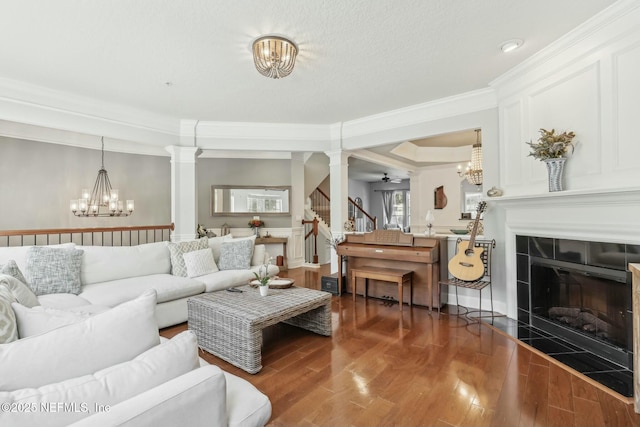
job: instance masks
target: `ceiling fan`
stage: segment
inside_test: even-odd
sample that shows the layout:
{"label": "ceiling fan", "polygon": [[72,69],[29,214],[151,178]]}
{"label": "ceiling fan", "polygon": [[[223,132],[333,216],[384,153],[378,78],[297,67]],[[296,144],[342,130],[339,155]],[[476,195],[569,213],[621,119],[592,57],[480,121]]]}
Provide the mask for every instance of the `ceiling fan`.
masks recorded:
{"label": "ceiling fan", "polygon": [[382,174],[384,175],[381,180],[386,183],[401,183],[401,179],[399,178],[390,178],[387,173]]}

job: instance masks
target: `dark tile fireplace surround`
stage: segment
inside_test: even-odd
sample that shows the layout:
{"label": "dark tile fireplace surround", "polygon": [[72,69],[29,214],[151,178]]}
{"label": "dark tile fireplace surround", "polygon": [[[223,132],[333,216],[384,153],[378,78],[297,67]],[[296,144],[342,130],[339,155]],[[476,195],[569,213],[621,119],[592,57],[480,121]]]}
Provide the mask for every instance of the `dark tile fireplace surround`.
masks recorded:
{"label": "dark tile fireplace surround", "polygon": [[516,236],[517,282],[518,321],[496,318],[493,324],[522,341],[624,396],[633,397],[632,285],[628,264],[640,261],[640,245],[634,245],[524,236]]}

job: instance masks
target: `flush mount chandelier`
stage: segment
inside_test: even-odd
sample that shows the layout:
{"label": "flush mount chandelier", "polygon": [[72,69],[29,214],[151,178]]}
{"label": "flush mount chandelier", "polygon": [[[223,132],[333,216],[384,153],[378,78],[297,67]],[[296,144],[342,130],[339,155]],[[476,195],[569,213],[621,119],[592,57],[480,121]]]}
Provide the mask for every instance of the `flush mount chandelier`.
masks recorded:
{"label": "flush mount chandelier", "polygon": [[480,129],[475,129],[476,135],[476,143],[472,147],[472,151],[471,160],[463,173],[461,166],[458,164],[458,175],[466,179],[470,184],[481,185],[483,181],[482,158],[482,147],[480,139]]}
{"label": "flush mount chandelier", "polygon": [[126,211],[124,202],[119,199],[119,190],[112,188],[107,172],[104,166],[104,138],[101,138],[102,146],[101,153],[102,165],[100,169],[91,194],[88,188],[82,188],[80,199],[70,200],[70,209],[75,216],[82,217],[125,217],[131,215],[134,210],[134,200],[126,200]]}
{"label": "flush mount chandelier", "polygon": [[291,41],[285,38],[278,36],[263,36],[254,41],[253,46],[253,54],[255,66],[259,73],[267,77],[278,79],[288,76],[293,70],[298,50],[297,46]]}

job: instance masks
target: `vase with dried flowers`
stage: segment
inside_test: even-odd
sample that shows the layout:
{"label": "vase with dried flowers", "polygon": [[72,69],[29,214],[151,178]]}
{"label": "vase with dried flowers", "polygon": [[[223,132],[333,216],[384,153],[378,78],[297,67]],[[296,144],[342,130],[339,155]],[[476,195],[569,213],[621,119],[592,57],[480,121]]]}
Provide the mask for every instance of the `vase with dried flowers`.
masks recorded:
{"label": "vase with dried flowers", "polygon": [[563,185],[562,181],[565,161],[570,148],[573,154],[575,147],[572,141],[575,137],[575,133],[571,131],[569,132],[556,133],[555,129],[548,130],[541,128],[539,132],[540,136],[536,143],[530,141],[525,143],[530,146],[532,150],[528,155],[534,158],[545,162],[548,170],[549,186],[549,192],[563,191]]}

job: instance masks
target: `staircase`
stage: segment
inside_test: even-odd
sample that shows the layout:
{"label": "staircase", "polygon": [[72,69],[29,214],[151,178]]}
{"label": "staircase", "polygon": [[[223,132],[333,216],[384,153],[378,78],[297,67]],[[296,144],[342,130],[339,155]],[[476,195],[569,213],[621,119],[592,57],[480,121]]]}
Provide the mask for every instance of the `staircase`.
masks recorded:
{"label": "staircase", "polygon": [[[310,204],[305,210],[305,219],[302,224],[305,224],[305,262],[313,264],[323,264],[329,262],[331,254],[328,242],[333,239],[330,226],[330,198],[322,189],[316,188],[310,195]],[[368,232],[376,229],[377,223],[377,219],[366,212],[349,196],[348,201],[350,206],[357,212],[362,213],[361,218],[354,221],[356,227],[355,232]]]}

